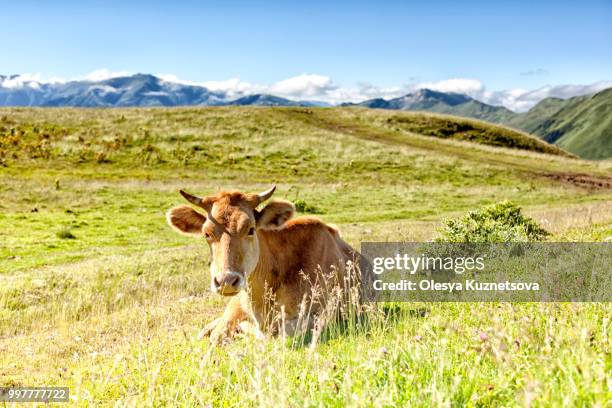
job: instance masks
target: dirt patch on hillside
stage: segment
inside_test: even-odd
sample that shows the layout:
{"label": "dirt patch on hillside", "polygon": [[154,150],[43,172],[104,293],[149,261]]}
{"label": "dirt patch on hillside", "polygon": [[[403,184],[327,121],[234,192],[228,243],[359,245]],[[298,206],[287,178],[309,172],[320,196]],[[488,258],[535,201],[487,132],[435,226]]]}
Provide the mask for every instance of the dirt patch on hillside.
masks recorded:
{"label": "dirt patch on hillside", "polygon": [[549,173],[541,174],[546,178],[574,185],[580,187],[595,190],[608,189],[612,189],[612,177],[606,176],[598,176],[576,173],[567,173]]}

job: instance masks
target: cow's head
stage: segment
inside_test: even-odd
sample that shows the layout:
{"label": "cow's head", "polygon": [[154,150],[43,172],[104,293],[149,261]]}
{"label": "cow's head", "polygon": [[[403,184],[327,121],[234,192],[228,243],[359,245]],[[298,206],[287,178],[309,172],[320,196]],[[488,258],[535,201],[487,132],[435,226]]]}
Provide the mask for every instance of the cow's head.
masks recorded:
{"label": "cow's head", "polygon": [[271,196],[276,188],[272,188],[262,193],[256,194],[237,192],[221,192],[216,195],[200,198],[180,190],[181,195],[188,201],[205,210],[203,214],[186,205],[175,207],[168,211],[167,218],[169,225],[181,233],[205,238],[211,248],[211,288],[214,292],[228,296],[234,295],[244,288],[248,277],[255,269],[259,261],[260,251],[260,242],[259,229],[267,229],[278,228],[293,215],[294,205],[285,201],[273,201],[259,211],[256,207]]}

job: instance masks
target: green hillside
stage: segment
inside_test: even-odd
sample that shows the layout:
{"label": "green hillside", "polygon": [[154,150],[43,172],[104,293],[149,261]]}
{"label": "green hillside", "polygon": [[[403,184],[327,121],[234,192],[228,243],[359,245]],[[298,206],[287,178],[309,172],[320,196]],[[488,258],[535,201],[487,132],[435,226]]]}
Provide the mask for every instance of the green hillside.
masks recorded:
{"label": "green hillside", "polygon": [[524,131],[533,134],[535,130],[548,120],[561,109],[569,103],[568,100],[557,98],[546,98],[538,103],[527,112],[521,114],[517,114],[508,120],[502,120],[500,122],[513,127]]}
{"label": "green hillside", "polygon": [[563,108],[534,130],[535,134],[542,136],[546,140],[554,141],[561,147],[582,157],[592,159],[604,159],[612,157],[612,89],[608,89],[594,95],[569,99]]}
{"label": "green hillside", "polygon": [[548,98],[543,100],[526,113],[518,115],[509,120],[503,121],[506,125],[514,127],[536,135],[549,142],[554,143],[562,148],[583,158],[592,159],[606,159],[612,157],[612,87],[593,95],[580,96],[564,100],[556,98]]}
{"label": "green hillside", "polygon": [[[254,153],[251,149],[261,150],[260,139],[263,144],[292,142],[296,132],[309,134],[311,129],[329,130],[345,128],[371,138],[392,138],[410,144],[423,144],[423,136],[567,156],[572,156],[561,149],[522,132],[472,119],[418,112],[383,111],[354,108],[280,108],[268,109],[230,108],[147,110],[141,108],[124,110],[118,117],[115,109],[104,115],[95,111],[63,109],[37,115],[24,108],[3,111],[12,113],[0,115],[0,162],[7,166],[28,159],[38,163],[57,160],[70,163],[102,165],[106,168],[125,165],[132,167],[137,164],[157,164],[163,167],[185,163],[186,168],[198,165],[207,167],[219,165],[213,160],[221,160],[223,164],[236,162],[243,168],[263,166],[270,159],[266,153]],[[169,120],[179,120],[187,129],[165,129]],[[234,139],[258,141],[253,147],[235,146]],[[303,156],[295,154],[296,160],[303,161],[314,155],[310,146],[305,148]],[[205,129],[219,125],[219,121],[223,124],[221,133],[208,133]],[[15,116],[31,117],[25,121],[16,121]],[[133,163],[135,157],[142,162]],[[436,144],[427,143],[435,148]]]}
{"label": "green hillside", "polygon": [[[307,345],[295,338],[239,338],[232,344],[218,348],[196,338],[202,327],[220,315],[228,300],[210,292],[210,252],[203,240],[179,235],[166,226],[165,211],[186,201],[178,194],[179,187],[201,196],[229,188],[255,192],[277,185],[275,196],[299,203],[300,216],[309,212],[338,227],[344,239],[358,249],[362,241],[421,242],[433,239],[444,218],[455,218],[486,205],[510,199],[551,234],[550,241],[603,241],[612,235],[612,170],[610,163],[579,160],[522,133],[476,121],[441,115],[359,108],[200,108],[71,109],[0,109],[0,377],[4,385],[53,385],[69,387],[73,406],[394,406],[525,406],[605,406],[609,398],[605,357],[610,345],[604,331],[612,311],[610,303],[398,303],[373,306],[366,319],[352,324],[333,326]],[[569,344],[572,352],[558,352]]]}
{"label": "green hillside", "polygon": [[451,106],[442,105],[437,109],[431,109],[430,112],[435,112],[458,116],[472,118],[494,123],[504,123],[513,119],[517,114],[504,107],[493,106],[485,104],[475,100],[472,100],[465,103],[451,107]]}
{"label": "green hillside", "polygon": [[[129,211],[143,198],[159,216],[160,204],[171,205],[176,188],[191,186],[200,191],[219,186],[259,188],[271,182],[297,186],[290,194],[313,205],[335,222],[389,220],[415,217],[422,218],[440,211],[463,210],[504,197],[525,204],[546,204],[552,200],[579,201],[590,190],[566,190],[567,186],[579,188],[610,182],[598,167],[569,157],[561,150],[525,134],[474,120],[433,114],[352,108],[281,108],[228,107],[224,108],[122,109],[99,110],[77,109],[0,109],[0,172],[3,176],[1,210],[14,214],[3,218],[8,232],[11,221],[26,226],[19,213],[37,210],[32,216],[43,223],[50,222],[51,230],[38,228],[20,238],[31,244],[0,247],[0,254],[16,256],[11,263],[0,262],[0,272],[70,259],[80,259],[94,245],[101,254],[107,244],[113,251],[118,242],[112,239],[99,241],[98,234],[112,233],[112,229],[96,220],[96,209],[86,216],[78,209],[83,201],[83,192],[93,188],[97,193],[94,208],[113,212],[114,223],[150,222]],[[47,250],[44,237],[75,225],[88,233],[73,241],[54,240],[52,252]],[[144,189],[149,180],[167,183],[163,191],[125,196],[128,186],[124,180],[135,180]],[[122,245],[143,231],[122,229]],[[373,198],[376,194],[376,212],[359,203]],[[143,241],[144,248],[156,245],[159,240]],[[320,188],[305,188],[315,182]]]}
{"label": "green hillside", "polygon": [[411,132],[422,135],[443,138],[467,141],[494,146],[520,149],[559,155],[572,156],[555,146],[541,140],[531,135],[505,127],[462,117],[437,115],[422,113],[405,113],[400,115],[390,115],[386,120],[389,127],[393,129]]}

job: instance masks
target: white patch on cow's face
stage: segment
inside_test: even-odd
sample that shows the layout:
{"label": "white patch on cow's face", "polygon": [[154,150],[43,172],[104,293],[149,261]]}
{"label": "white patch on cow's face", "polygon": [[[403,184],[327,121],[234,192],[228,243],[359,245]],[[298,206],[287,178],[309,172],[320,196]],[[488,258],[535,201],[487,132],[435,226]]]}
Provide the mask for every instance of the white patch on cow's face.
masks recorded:
{"label": "white patch on cow's face", "polygon": [[215,261],[214,262],[214,257],[212,254],[214,250],[214,244],[213,244],[209,247],[211,247],[211,254],[210,271],[211,279],[210,284],[210,288],[213,293],[217,291],[216,286],[214,283],[214,278],[218,276],[219,276],[219,272]]}
{"label": "white patch on cow's face", "polygon": [[241,228],[228,228],[224,225],[205,225],[203,229],[211,250],[211,262],[210,266],[211,278],[211,291],[226,296],[233,296],[246,287],[248,276],[256,269],[259,259],[259,244],[253,217],[244,220]]}
{"label": "white patch on cow's face", "polygon": [[244,245],[243,268],[246,279],[254,271],[258,263],[260,254],[258,237],[256,231],[252,236],[247,237],[246,242]]}

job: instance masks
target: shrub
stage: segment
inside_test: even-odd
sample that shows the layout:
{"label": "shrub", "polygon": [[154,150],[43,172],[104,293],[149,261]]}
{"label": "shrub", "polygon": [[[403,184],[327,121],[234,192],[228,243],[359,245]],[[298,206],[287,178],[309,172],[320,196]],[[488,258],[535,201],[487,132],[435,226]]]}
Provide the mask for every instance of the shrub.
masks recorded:
{"label": "shrub", "polygon": [[322,212],[321,210],[314,206],[308,203],[301,199],[296,199],[295,201],[294,199],[294,204],[297,211],[302,213],[321,214]]}
{"label": "shrub", "polygon": [[471,211],[465,216],[455,219],[444,219],[443,226],[437,231],[441,234],[436,238],[436,242],[472,242],[476,243],[491,242],[526,242],[543,240],[550,234],[532,219],[523,215],[520,207],[510,202],[506,201],[488,206],[476,211]]}
{"label": "shrub", "polygon": [[59,231],[57,233],[58,238],[63,239],[76,239],[76,236],[71,232],[70,228],[66,227]]}

